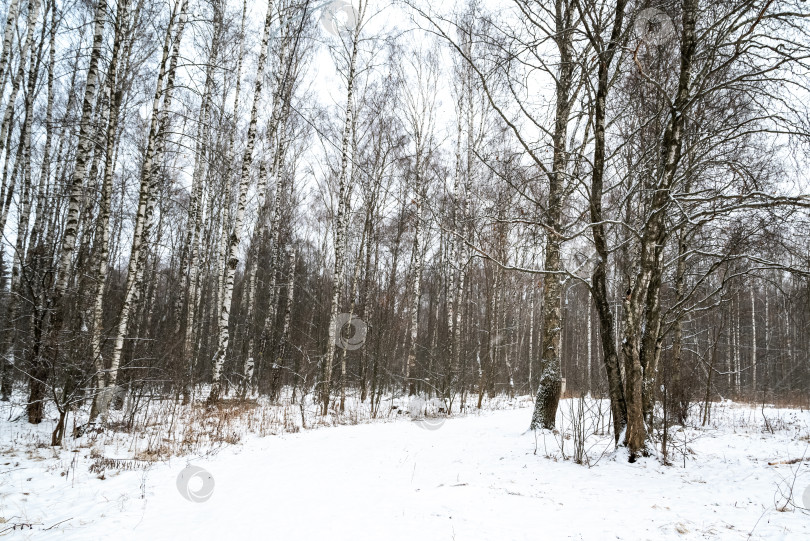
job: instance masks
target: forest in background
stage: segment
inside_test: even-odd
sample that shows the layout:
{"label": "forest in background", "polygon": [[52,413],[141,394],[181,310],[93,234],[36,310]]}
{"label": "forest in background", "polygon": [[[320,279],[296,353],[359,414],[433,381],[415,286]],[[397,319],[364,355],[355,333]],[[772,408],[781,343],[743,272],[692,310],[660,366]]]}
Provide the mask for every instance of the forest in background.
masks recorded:
{"label": "forest in background", "polygon": [[89,406],[91,423],[101,424],[131,396],[147,393],[186,403],[261,396],[316,396],[324,416],[344,409],[348,400],[368,402],[372,414],[386,395],[444,399],[446,416],[473,398],[536,393],[531,428],[552,429],[561,393],[609,397],[615,439],[635,456],[644,453],[661,414],[684,423],[689,405],[725,399],[805,405],[810,387],[810,307],[807,154],[810,131],[810,6],[799,0],[662,1],[518,0],[496,5],[474,0],[434,8],[423,2],[362,2],[179,0],[158,3],[141,0],[7,0],[0,63],[0,229],[3,235],[0,334],[3,400],[24,400],[28,423],[40,423],[50,402],[61,416],[53,444],[61,442],[69,412]]}

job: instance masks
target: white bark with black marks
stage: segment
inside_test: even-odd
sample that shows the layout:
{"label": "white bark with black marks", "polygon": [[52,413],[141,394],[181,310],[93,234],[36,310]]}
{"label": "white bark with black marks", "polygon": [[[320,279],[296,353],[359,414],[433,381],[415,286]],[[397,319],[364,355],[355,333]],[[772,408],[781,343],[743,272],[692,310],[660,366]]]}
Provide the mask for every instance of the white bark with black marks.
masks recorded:
{"label": "white bark with black marks", "polygon": [[246,148],[243,155],[236,214],[228,239],[223,290],[219,310],[218,348],[214,360],[212,370],[212,385],[208,400],[213,403],[220,398],[222,371],[228,350],[230,334],[229,329],[230,313],[235,274],[239,262],[238,249],[243,233],[243,225],[247,202],[247,192],[250,185],[250,172],[252,166],[258,119],[258,107],[261,97],[270,31],[273,13],[273,4],[272,0],[268,4],[260,46],[260,50],[257,66],[253,101],[248,128]]}

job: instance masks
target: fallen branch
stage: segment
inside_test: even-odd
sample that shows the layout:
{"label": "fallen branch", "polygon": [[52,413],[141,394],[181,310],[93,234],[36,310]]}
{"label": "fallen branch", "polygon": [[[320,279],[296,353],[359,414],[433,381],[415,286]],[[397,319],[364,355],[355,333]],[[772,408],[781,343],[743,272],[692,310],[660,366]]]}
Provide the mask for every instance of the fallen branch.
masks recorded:
{"label": "fallen branch", "polygon": [[799,463],[807,461],[810,461],[810,456],[805,458],[798,458],[787,460],[771,462],[768,462],[768,465],[772,466],[775,465],[786,465]]}

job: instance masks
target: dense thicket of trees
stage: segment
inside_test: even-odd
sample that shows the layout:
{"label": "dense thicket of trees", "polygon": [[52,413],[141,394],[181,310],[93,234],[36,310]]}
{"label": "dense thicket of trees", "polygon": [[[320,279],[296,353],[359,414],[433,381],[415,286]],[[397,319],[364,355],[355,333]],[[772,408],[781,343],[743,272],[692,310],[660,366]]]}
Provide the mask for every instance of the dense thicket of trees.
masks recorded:
{"label": "dense thicket of trees", "polygon": [[447,412],[494,393],[537,393],[532,428],[553,428],[562,390],[610,397],[616,441],[643,454],[660,403],[682,423],[690,403],[729,398],[773,401],[806,399],[810,385],[810,272],[807,181],[810,8],[801,0],[515,1],[494,7],[472,0],[441,8],[414,1],[395,5],[277,0],[253,6],[245,0],[112,1],[7,0],[0,64],[0,226],[2,242],[2,399],[24,399],[29,422],[41,422],[48,401],[60,412],[59,443],[68,411],[91,403],[91,420],[99,423],[131,393],[147,391],[185,402],[262,395],[315,396],[325,416],[359,399],[375,408],[390,393],[444,398]]}

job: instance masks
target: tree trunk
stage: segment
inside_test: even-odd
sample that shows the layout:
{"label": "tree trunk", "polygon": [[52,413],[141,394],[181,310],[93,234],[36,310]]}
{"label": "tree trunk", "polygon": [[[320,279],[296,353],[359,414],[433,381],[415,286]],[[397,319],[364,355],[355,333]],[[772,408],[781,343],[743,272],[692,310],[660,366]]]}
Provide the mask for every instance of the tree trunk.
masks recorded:
{"label": "tree trunk", "polygon": [[561,236],[563,201],[567,161],[567,135],[571,105],[572,79],[574,67],[573,60],[573,7],[566,6],[563,13],[559,7],[555,16],[556,35],[555,40],[560,56],[560,64],[555,96],[556,100],[555,123],[553,137],[553,157],[552,170],[549,175],[549,185],[546,224],[546,239],[544,268],[547,272],[543,294],[543,320],[540,380],[530,429],[553,429],[561,391],[562,377],[561,373],[560,340],[562,322],[560,305],[561,293],[560,272],[562,268],[561,250],[562,246]]}
{"label": "tree trunk", "polygon": [[756,395],[757,389],[757,356],[756,325],[756,315],[755,292],[754,284],[752,283],[750,287],[751,319],[751,359],[752,381],[751,389],[755,396]]}
{"label": "tree trunk", "polygon": [[[154,201],[159,165],[163,158],[162,154],[163,146],[160,140],[165,133],[169,106],[171,102],[176,55],[180,45],[185,24],[188,0],[184,0],[179,14],[176,36],[171,36],[176,12],[172,17],[166,33],[153,102],[149,134],[141,174],[140,191],[125,288],[125,295],[119,318],[110,366],[99,379],[99,390],[95,398],[93,409],[97,417],[90,420],[105,422],[115,387],[126,334],[132,311],[139,297],[143,279],[146,246],[154,214]],[[171,63],[168,65],[172,41],[174,42]],[[161,98],[163,98],[163,109],[161,109]],[[166,87],[162,84],[166,78]]]}
{"label": "tree trunk", "polygon": [[247,136],[247,142],[243,157],[236,214],[233,226],[229,235],[225,270],[224,287],[219,309],[219,342],[212,369],[212,384],[208,401],[215,402],[219,399],[221,390],[221,376],[229,345],[229,321],[235,274],[239,262],[238,249],[241,240],[244,218],[247,202],[247,192],[250,185],[250,175],[257,128],[258,110],[263,84],[264,71],[266,63],[270,29],[273,13],[273,4],[271,0],[268,5],[261,42],[260,54],[257,65],[253,102]]}
{"label": "tree trunk", "polygon": [[[95,258],[95,292],[91,344],[91,352],[96,372],[96,387],[103,390],[105,363],[102,353],[103,339],[103,323],[105,290],[108,268],[110,229],[110,221],[113,183],[115,168],[115,155],[114,148],[117,142],[119,112],[122,101],[124,89],[118,82],[117,73],[122,42],[130,37],[122,33],[128,30],[127,25],[129,10],[129,0],[121,0],[118,5],[112,56],[107,77],[107,91],[110,97],[110,105],[106,121],[106,133],[104,139],[106,143],[104,172],[96,235]],[[98,414],[96,410],[98,404],[94,400],[90,418],[95,419]],[[123,55],[127,66],[130,47]]]}
{"label": "tree trunk", "polygon": [[0,57],[0,90],[4,89],[7,71],[12,50],[12,44],[15,31],[17,24],[17,19],[19,12],[19,8],[20,0],[11,0],[8,7],[6,23],[3,36],[3,48]]}
{"label": "tree trunk", "polygon": [[356,62],[358,52],[359,20],[357,26],[352,37],[352,49],[349,64],[349,70],[347,80],[347,103],[345,111],[344,124],[341,146],[341,166],[338,180],[339,184],[338,205],[337,214],[335,220],[335,232],[333,284],[333,290],[330,305],[330,334],[328,338],[327,348],[323,363],[323,377],[321,393],[321,406],[322,415],[327,415],[330,398],[332,367],[336,348],[337,338],[336,333],[341,331],[336,328],[339,312],[340,292],[342,288],[346,247],[346,241],[345,236],[349,210],[349,197],[353,188],[349,184],[348,170],[351,139],[351,130],[354,117],[353,106],[353,97]]}
{"label": "tree trunk", "polygon": [[[79,215],[81,208],[82,192],[87,171],[87,165],[93,145],[91,134],[91,120],[98,81],[98,66],[102,51],[107,4],[106,0],[98,0],[95,15],[93,44],[85,89],[79,132],[79,139],[73,175],[70,187],[70,196],[57,273],[56,281],[54,287],[54,299],[57,304],[67,288],[70,272],[71,260],[75,249],[78,230]],[[54,323],[59,327],[61,323],[57,317]]]}
{"label": "tree trunk", "polygon": [[597,257],[596,265],[592,274],[591,290],[600,326],[600,334],[604,363],[606,371],[614,432],[614,442],[618,443],[627,421],[626,405],[624,395],[624,388],[617,350],[617,334],[614,328],[614,316],[611,310],[607,287],[607,264],[609,255],[606,232],[603,220],[602,203],[604,191],[604,175],[606,151],[605,131],[606,123],[607,101],[610,85],[609,73],[612,61],[618,48],[623,31],[623,24],[626,0],[617,0],[610,40],[604,50],[595,36],[589,34],[592,43],[599,51],[598,76],[594,116],[594,153],[590,200],[590,216],[592,224],[591,230]]}
{"label": "tree trunk", "polygon": [[[622,348],[626,374],[626,392],[628,423],[624,442],[629,448],[631,461],[640,454],[646,454],[646,430],[644,424],[644,361],[642,357],[642,347],[646,343],[645,357],[652,360],[659,345],[651,346],[659,339],[658,334],[660,326],[656,320],[660,312],[658,297],[661,293],[655,283],[660,281],[661,250],[666,234],[666,218],[670,200],[669,195],[674,183],[681,153],[685,114],[689,106],[693,60],[696,48],[695,30],[697,13],[697,0],[683,0],[683,29],[681,39],[681,62],[677,92],[671,108],[670,117],[661,145],[661,157],[660,178],[653,181],[650,187],[655,190],[652,196],[649,217],[645,223],[641,237],[639,269],[624,302],[624,339]],[[654,319],[645,323],[643,316],[645,312]]]}
{"label": "tree trunk", "polygon": [[[421,154],[417,152],[417,165],[415,193],[415,216],[413,248],[413,266],[412,270],[413,276],[410,311],[410,343],[407,361],[408,392],[411,397],[416,393],[415,378],[416,349],[417,348],[419,311],[420,305],[422,269],[421,227],[423,202],[422,189],[419,170]],[[420,145],[419,140],[416,145]]]}

